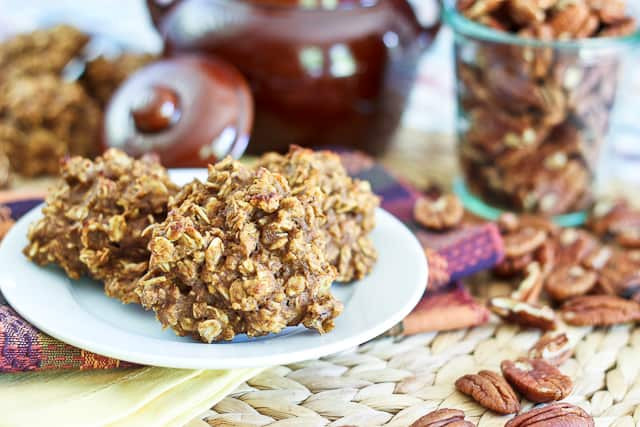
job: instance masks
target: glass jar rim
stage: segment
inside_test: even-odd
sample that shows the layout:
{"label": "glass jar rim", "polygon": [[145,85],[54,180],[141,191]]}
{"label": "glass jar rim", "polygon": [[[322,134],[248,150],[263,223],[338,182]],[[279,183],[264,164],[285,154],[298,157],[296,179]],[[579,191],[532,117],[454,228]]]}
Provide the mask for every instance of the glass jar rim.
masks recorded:
{"label": "glass jar rim", "polygon": [[576,40],[561,40],[545,41],[537,39],[521,37],[512,33],[504,32],[496,30],[467,18],[456,9],[456,0],[442,0],[443,9],[442,14],[444,21],[455,33],[473,38],[495,43],[527,46],[544,48],[563,49],[581,49],[585,48],[602,49],[635,47],[640,46],[640,27],[632,34],[621,37],[609,37],[587,38]]}

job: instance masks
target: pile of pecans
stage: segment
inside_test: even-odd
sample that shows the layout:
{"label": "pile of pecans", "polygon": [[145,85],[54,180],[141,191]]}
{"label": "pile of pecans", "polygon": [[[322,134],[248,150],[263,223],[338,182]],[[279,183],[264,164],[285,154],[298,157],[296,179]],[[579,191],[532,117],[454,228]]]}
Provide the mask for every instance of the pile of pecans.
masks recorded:
{"label": "pile of pecans", "polygon": [[[617,87],[617,74],[626,51],[618,45],[607,49],[594,49],[587,46],[558,47],[547,44],[538,45],[488,41],[461,35],[456,42],[456,63],[458,82],[460,159],[468,184],[473,191],[491,203],[514,209],[545,214],[557,214],[585,208],[591,201],[590,187],[601,147],[608,129],[609,118]],[[578,0],[460,0],[457,7],[465,16],[499,31],[508,32],[524,38],[545,41],[630,35],[636,28],[636,20],[626,15],[626,1]]]}
{"label": "pile of pecans", "polygon": [[[510,295],[491,298],[488,302],[489,309],[504,321],[546,331],[528,353],[514,360],[503,360],[500,373],[486,370],[460,377],[455,385],[460,392],[468,395],[482,406],[499,414],[511,414],[521,412],[520,395],[533,403],[547,403],[565,399],[573,389],[572,380],[558,369],[573,353],[573,345],[561,325],[590,326],[603,326],[640,321],[640,212],[623,200],[598,202],[592,206],[588,221],[584,228],[560,228],[547,218],[540,215],[504,213],[496,220],[504,245],[504,258],[492,271],[495,276],[512,280],[517,284]],[[465,210],[456,196],[448,194],[435,199],[425,197],[418,200],[414,207],[414,220],[433,231],[460,227]],[[548,425],[541,423],[553,421],[555,425],[594,426],[593,418],[580,408],[564,403],[554,403],[518,415],[508,422],[507,426]],[[441,410],[426,415],[414,423],[413,427],[444,425],[473,425],[464,420],[464,413],[456,410]],[[435,260],[427,249],[430,264]],[[436,261],[435,270],[440,270]]]}

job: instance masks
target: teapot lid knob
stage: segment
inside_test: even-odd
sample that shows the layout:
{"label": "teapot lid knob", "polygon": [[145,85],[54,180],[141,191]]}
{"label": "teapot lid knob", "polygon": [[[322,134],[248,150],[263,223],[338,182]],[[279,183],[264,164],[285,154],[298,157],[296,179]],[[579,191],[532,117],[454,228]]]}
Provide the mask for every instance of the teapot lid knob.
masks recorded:
{"label": "teapot lid knob", "polygon": [[139,98],[132,106],[130,112],[137,130],[143,133],[154,133],[166,130],[176,123],[180,118],[181,113],[180,106],[180,101],[177,93],[172,89],[163,85],[153,85],[142,90]]}

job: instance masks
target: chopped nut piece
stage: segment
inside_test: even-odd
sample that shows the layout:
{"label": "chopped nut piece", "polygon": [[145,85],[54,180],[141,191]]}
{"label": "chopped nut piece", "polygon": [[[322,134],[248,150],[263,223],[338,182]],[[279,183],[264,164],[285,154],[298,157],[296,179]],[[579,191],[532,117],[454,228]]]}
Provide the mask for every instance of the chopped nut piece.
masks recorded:
{"label": "chopped nut piece", "polygon": [[560,331],[555,332],[553,331],[545,333],[534,346],[529,350],[529,357],[532,358],[543,359],[556,366],[559,366],[571,357],[573,350],[570,345],[569,339],[565,333]]}

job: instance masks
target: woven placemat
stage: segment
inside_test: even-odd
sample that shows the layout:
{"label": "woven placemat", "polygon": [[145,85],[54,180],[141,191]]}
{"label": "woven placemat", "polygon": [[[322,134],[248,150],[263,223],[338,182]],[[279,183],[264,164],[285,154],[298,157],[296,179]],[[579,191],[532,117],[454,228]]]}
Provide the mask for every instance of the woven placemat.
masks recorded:
{"label": "woven placemat", "polygon": [[[421,416],[438,408],[454,408],[463,410],[469,420],[480,426],[503,426],[510,417],[501,416],[486,410],[455,390],[454,383],[459,376],[485,369],[499,370],[500,361],[524,355],[541,335],[538,330],[526,330],[502,323],[496,318],[484,326],[450,332],[421,334],[404,338],[380,338],[352,350],[320,359],[271,368],[241,386],[234,392],[191,423],[189,427],[202,426],[389,426],[406,427]],[[640,427],[640,326],[625,324],[607,328],[568,328],[567,333],[575,349],[573,357],[561,365],[561,370],[574,380],[574,391],[565,401],[580,406],[593,416],[597,427]],[[493,283],[480,289],[481,297],[506,293],[505,284]],[[522,400],[522,411],[528,410],[534,404]]]}

